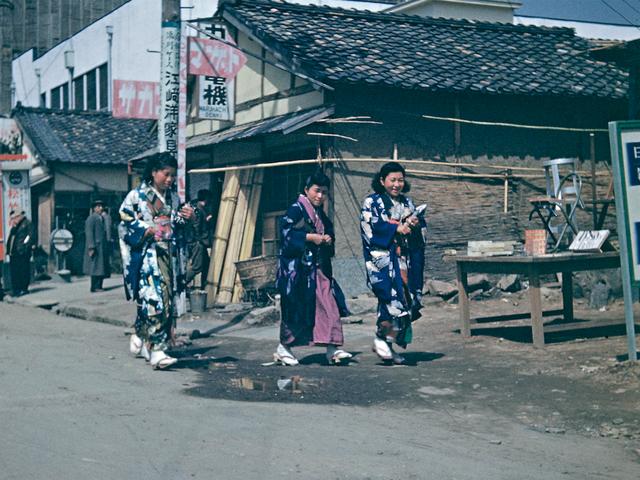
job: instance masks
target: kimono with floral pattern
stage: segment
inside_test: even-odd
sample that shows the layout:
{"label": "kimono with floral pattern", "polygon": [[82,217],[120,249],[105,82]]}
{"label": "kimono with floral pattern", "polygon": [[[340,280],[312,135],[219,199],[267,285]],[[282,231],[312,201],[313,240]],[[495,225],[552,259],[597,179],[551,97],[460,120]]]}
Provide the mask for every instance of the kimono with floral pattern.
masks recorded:
{"label": "kimono with floral pattern", "polygon": [[419,215],[420,224],[412,229],[410,235],[402,236],[396,233],[398,225],[415,211],[415,206],[410,198],[402,195],[395,199],[386,194],[373,193],[365,199],[361,212],[361,233],[368,285],[378,299],[377,318],[377,337],[387,341],[393,341],[404,348],[412,340],[411,322],[420,317],[424,267],[424,255],[426,232],[426,221]]}
{"label": "kimono with floral pattern", "polygon": [[[314,329],[316,313],[316,282],[317,272],[319,268],[331,282],[331,289],[336,301],[340,316],[344,317],[350,315],[343,293],[332,275],[331,258],[334,254],[334,244],[318,246],[305,240],[308,233],[316,233],[313,222],[300,202],[298,201],[291,205],[280,221],[281,246],[279,254],[279,262],[276,285],[281,296],[282,316],[280,332],[280,340],[283,345],[291,346],[308,345],[314,343]],[[319,207],[316,211],[324,225],[325,234],[329,235],[335,241],[334,225]]]}
{"label": "kimono with floral pattern", "polygon": [[[135,325],[136,334],[145,341],[149,341],[154,349],[165,349],[176,317],[185,312],[185,287],[184,276],[186,265],[186,253],[184,237],[185,227],[185,220],[177,215],[179,205],[177,195],[171,191],[166,191],[164,197],[144,182],[138,187],[128,193],[119,210],[121,221],[119,228],[120,245],[123,267],[125,290],[127,300],[133,299],[137,304],[137,315]],[[162,236],[144,236],[146,229],[160,225],[164,232]]]}

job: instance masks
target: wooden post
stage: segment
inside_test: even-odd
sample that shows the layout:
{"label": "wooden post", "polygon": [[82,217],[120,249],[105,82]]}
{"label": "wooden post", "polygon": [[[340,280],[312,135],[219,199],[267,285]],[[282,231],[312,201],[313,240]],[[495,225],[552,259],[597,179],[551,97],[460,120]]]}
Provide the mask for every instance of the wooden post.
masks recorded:
{"label": "wooden post", "polygon": [[503,213],[508,213],[508,193],[509,185],[508,174],[505,174],[504,179],[504,204]]}
{"label": "wooden post", "polygon": [[541,294],[540,285],[540,278],[535,266],[531,266],[529,272],[529,277],[530,285],[529,289],[530,293],[531,320],[532,330],[533,344],[535,348],[540,348],[544,347],[544,328],[542,314]]}
{"label": "wooden post", "polygon": [[245,224],[248,206],[248,198],[250,187],[254,174],[254,170],[242,171],[240,177],[240,188],[238,196],[236,208],[233,217],[229,239],[224,260],[217,299],[217,303],[231,303],[236,275],[236,267],[234,262],[238,260],[241,247]]}
{"label": "wooden post", "polygon": [[594,230],[597,229],[597,193],[596,170],[595,147],[595,135],[592,131],[589,135],[590,137],[590,146],[591,168],[591,175],[592,197],[592,210],[593,226]]}
{"label": "wooden post", "polygon": [[[251,257],[254,241],[256,224],[261,197],[264,172],[263,168],[255,171],[249,200],[248,212],[246,216],[242,241],[238,260],[245,260]],[[232,298],[232,302],[235,303],[241,300],[243,291],[239,276],[236,273],[236,279]]]}
{"label": "wooden post", "polygon": [[574,318],[573,305],[573,295],[572,276],[572,272],[566,271],[562,273],[562,286],[563,308],[563,314],[565,322],[573,322]]}
{"label": "wooden post", "polygon": [[460,262],[456,262],[458,295],[460,312],[460,326],[462,337],[470,337],[471,333],[470,328],[470,323],[469,300],[467,290],[468,287],[467,282],[467,274],[464,270]]}
{"label": "wooden post", "polygon": [[218,291],[219,283],[229,238],[231,227],[240,187],[238,171],[226,172],[220,203],[210,263],[208,272],[206,285],[207,299],[207,306],[212,307],[215,302]]}

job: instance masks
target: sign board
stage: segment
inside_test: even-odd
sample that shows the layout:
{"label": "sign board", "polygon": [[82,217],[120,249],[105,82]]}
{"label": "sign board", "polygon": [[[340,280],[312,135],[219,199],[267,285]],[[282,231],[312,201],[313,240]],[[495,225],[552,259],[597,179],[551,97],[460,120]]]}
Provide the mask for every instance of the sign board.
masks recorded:
{"label": "sign board", "polygon": [[234,42],[230,36],[225,35],[224,42],[216,39],[209,38],[189,37],[189,74],[196,75],[219,77],[223,77],[229,79],[233,79],[239,71],[247,62],[246,56],[239,50],[233,47]]}
{"label": "sign board", "polygon": [[2,170],[2,197],[4,242],[6,243],[10,228],[9,221],[9,213],[12,211],[24,211],[27,217],[31,218],[31,205],[29,175],[29,170]]}
{"label": "sign board", "polygon": [[596,230],[592,231],[579,231],[569,247],[569,250],[577,252],[600,252],[602,247],[610,234],[610,230]]}
{"label": "sign board", "polygon": [[235,93],[235,80],[222,77],[208,76],[200,76],[198,79],[199,86],[198,109],[198,118],[228,121],[234,119]]}
{"label": "sign board", "polygon": [[113,118],[158,119],[160,107],[160,84],[157,82],[139,81],[113,80]]}
{"label": "sign board", "polygon": [[640,286],[640,121],[635,121],[609,122],[609,134],[615,192],[617,227],[620,249],[621,273],[623,288],[625,319],[628,345],[629,361],[637,361],[637,350],[636,346],[632,288]]}
{"label": "sign board", "polygon": [[54,249],[59,252],[63,253],[68,251],[72,248],[74,239],[73,235],[69,230],[63,229],[57,229],[52,232],[51,237],[51,242]]}
{"label": "sign board", "polygon": [[616,190],[616,212],[618,219],[623,221],[622,229],[619,221],[619,237],[624,235],[626,243],[626,250],[625,255],[621,260],[624,267],[628,268],[632,286],[636,287],[640,286],[640,122],[611,122],[610,127],[610,133],[613,138],[611,143],[612,147],[612,159],[614,170],[614,174],[620,182],[620,191]]}

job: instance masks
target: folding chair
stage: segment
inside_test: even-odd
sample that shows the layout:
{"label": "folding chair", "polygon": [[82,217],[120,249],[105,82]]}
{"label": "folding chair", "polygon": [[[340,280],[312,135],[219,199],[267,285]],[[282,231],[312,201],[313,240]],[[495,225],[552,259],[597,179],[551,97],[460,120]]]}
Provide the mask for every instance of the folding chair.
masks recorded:
{"label": "folding chair", "polygon": [[[560,158],[542,162],[545,172],[546,196],[535,197],[528,199],[533,207],[529,217],[531,221],[535,213],[541,220],[552,244],[550,251],[557,251],[561,245],[565,236],[571,231],[572,236],[578,233],[578,227],[576,221],[576,212],[578,207],[584,209],[584,204],[581,198],[582,184],[582,179],[576,171],[576,160],[569,158]],[[568,173],[561,177],[560,167],[568,167]]]}

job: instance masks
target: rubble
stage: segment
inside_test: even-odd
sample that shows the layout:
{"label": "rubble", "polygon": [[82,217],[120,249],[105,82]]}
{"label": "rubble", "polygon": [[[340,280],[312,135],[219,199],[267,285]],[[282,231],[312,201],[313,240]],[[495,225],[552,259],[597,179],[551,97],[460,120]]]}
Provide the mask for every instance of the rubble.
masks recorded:
{"label": "rubble", "polygon": [[457,287],[447,282],[436,280],[428,280],[426,283],[426,290],[429,294],[434,296],[438,296],[446,300],[454,296],[458,293]]}
{"label": "rubble", "polygon": [[520,281],[520,276],[516,274],[509,274],[511,275],[506,275],[500,278],[496,285],[498,289],[504,292],[509,292],[511,293],[519,291],[523,288]]}
{"label": "rubble", "polygon": [[254,309],[249,312],[245,318],[245,322],[249,325],[254,326],[271,325],[277,323],[280,319],[280,314],[276,306],[268,306],[266,307]]}

